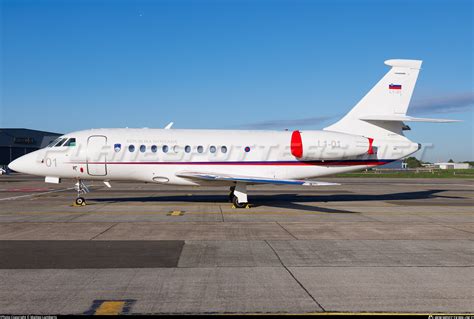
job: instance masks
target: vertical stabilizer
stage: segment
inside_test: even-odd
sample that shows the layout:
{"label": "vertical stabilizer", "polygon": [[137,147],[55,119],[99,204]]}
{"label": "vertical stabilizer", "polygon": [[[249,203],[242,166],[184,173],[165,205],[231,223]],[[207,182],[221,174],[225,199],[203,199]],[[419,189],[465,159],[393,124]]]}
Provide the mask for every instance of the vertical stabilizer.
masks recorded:
{"label": "vertical stabilizer", "polygon": [[385,61],[385,64],[392,67],[389,71],[357,104],[353,109],[340,120],[334,124],[324,129],[325,130],[334,131],[367,136],[402,134],[403,122],[365,121],[360,119],[366,117],[402,116],[406,115],[418,76],[422,61],[418,60],[409,60],[395,59]]}

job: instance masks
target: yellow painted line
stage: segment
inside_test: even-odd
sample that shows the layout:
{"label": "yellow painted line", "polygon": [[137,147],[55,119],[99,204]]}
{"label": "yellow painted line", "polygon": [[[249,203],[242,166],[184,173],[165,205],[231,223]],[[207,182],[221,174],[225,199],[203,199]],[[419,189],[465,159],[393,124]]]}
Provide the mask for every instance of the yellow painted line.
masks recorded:
{"label": "yellow painted line", "polygon": [[180,216],[182,215],[182,211],[176,210],[174,211],[172,211],[170,215],[173,216]]}
{"label": "yellow painted line", "polygon": [[122,310],[123,310],[125,303],[124,301],[105,301],[98,307],[94,314],[95,315],[117,315],[121,314]]}

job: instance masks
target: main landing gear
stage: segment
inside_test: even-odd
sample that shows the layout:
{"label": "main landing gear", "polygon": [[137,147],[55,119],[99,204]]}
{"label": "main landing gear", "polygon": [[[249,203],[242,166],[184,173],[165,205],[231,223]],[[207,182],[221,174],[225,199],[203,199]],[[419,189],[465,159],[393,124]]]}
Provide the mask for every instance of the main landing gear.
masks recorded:
{"label": "main landing gear", "polygon": [[247,197],[246,184],[244,183],[236,183],[236,185],[231,187],[230,188],[229,201],[232,202],[235,208],[249,208],[249,205]]}
{"label": "main landing gear", "polygon": [[89,192],[89,191],[88,187],[84,184],[82,180],[78,180],[76,184],[75,183],[75,188],[77,192],[77,196],[75,200],[75,205],[78,206],[85,206],[86,204],[86,199],[80,195],[85,194]]}

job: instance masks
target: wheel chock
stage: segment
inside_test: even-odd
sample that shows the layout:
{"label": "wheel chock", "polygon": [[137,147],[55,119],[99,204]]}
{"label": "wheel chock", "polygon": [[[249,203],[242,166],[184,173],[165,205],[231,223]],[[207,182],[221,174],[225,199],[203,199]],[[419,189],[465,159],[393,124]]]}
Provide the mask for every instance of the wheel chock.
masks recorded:
{"label": "wheel chock", "polygon": [[74,202],[73,203],[71,206],[74,207],[80,207],[88,205],[85,203],[87,202],[84,202],[80,205],[79,205]]}

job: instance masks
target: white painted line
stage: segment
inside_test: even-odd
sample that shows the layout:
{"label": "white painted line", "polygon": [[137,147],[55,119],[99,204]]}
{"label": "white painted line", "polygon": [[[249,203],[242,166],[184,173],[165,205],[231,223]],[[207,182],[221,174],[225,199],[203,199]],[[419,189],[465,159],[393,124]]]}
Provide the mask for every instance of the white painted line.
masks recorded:
{"label": "white painted line", "polygon": [[348,185],[364,185],[364,186],[368,184],[371,185],[375,185],[390,186],[388,185],[397,186],[447,186],[474,187],[474,185],[468,183],[464,184],[446,183],[422,183],[424,182],[416,183],[403,183],[397,182],[399,183],[393,182],[394,183],[387,182],[376,184],[376,178],[372,178],[374,179],[374,183],[370,183],[350,182],[341,182],[341,186]]}
{"label": "white painted line", "polygon": [[49,192],[36,193],[25,195],[16,196],[12,197],[4,198],[0,198],[0,201],[13,200],[21,198],[36,196],[58,192],[60,192],[68,190],[73,190],[74,188],[75,187],[72,187],[63,189],[48,191]]}
{"label": "white painted line", "polygon": [[[474,187],[474,185],[466,183],[467,184],[463,184],[439,183],[417,183],[419,184],[411,183],[393,183],[388,184],[388,183],[386,185],[408,186],[451,186],[470,187]],[[454,190],[452,191],[458,191],[456,190],[458,189]]]}

